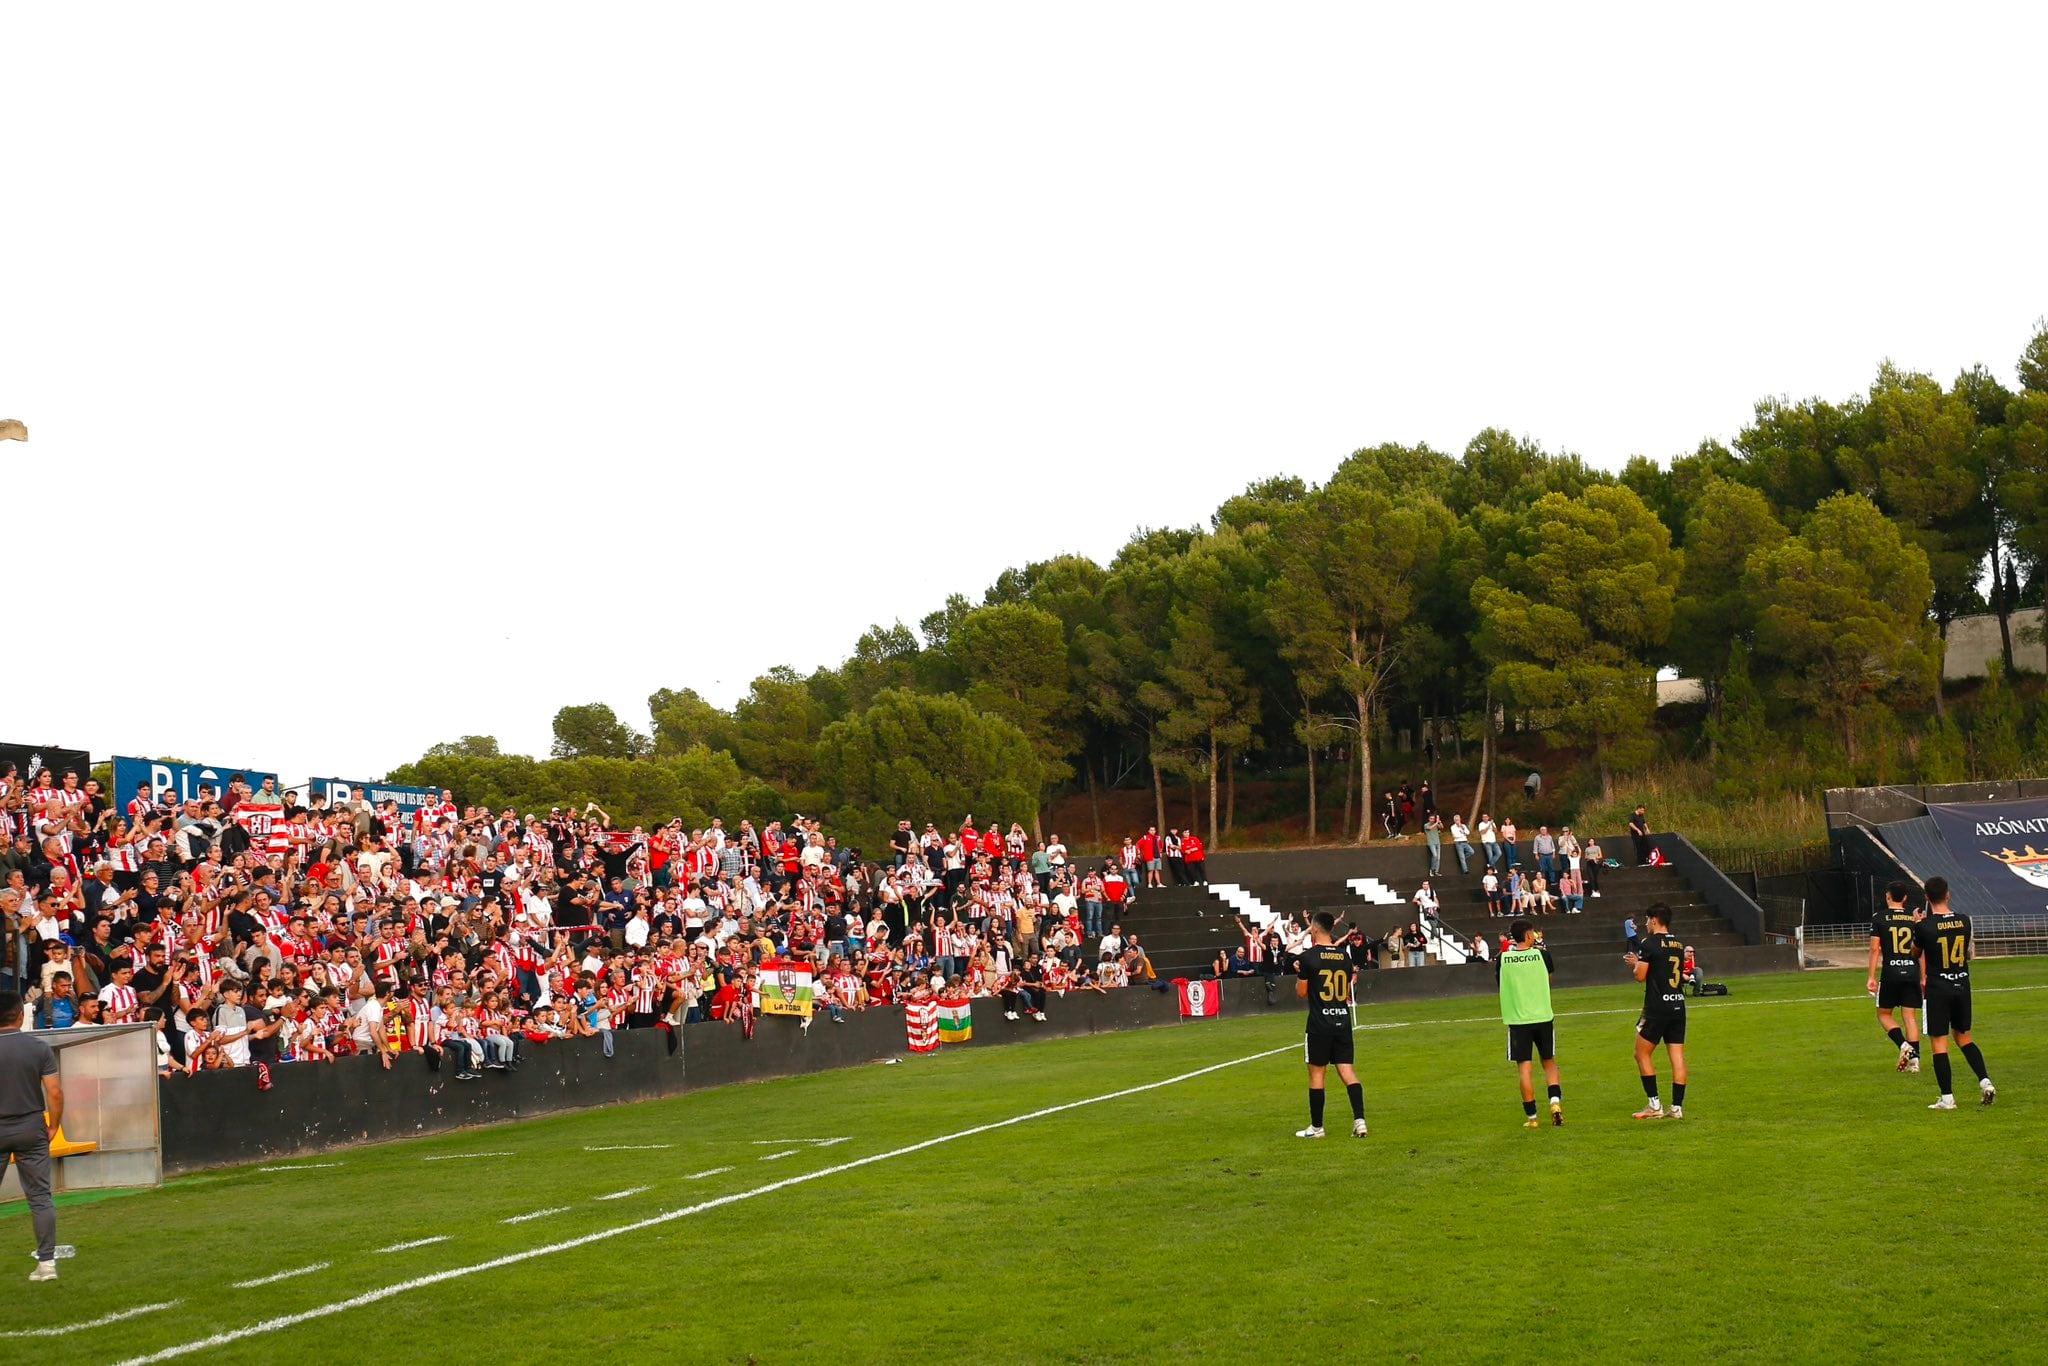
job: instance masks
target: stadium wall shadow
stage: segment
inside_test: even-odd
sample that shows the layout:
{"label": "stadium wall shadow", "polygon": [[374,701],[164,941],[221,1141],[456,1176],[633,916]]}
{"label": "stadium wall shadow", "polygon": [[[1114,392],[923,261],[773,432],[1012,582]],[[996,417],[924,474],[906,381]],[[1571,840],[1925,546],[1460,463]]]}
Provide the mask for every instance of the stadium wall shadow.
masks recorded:
{"label": "stadium wall shadow", "polygon": [[[903,1059],[911,1067],[901,1010],[884,1008],[850,1016],[838,1025],[821,1016],[806,1030],[795,1019],[763,1018],[750,1041],[735,1027],[712,1024],[688,1026],[676,1055],[667,1054],[665,1033],[655,1030],[617,1032],[609,1059],[596,1039],[526,1047],[519,1071],[489,1073],[481,1082],[457,1083],[451,1062],[434,1072],[418,1054],[401,1055],[388,1074],[370,1057],[272,1067],[273,1088],[259,1092],[253,1068],[201,1073],[168,1081],[159,1089],[164,1174],[170,1176],[218,1166],[306,1157],[365,1144],[677,1095],[698,1089]],[[1141,987],[1072,995],[1049,1002],[1046,1021],[1006,1021],[994,1000],[976,1002],[973,1040],[962,1047],[973,1048],[1170,1025],[1199,1030],[1207,1022],[1179,1020],[1176,994],[1169,982],[1164,991]],[[1358,979],[1361,1005],[1493,994],[1493,972],[1476,965],[1365,972]],[[1301,1012],[1290,978],[1223,981],[1223,1016]],[[1718,954],[1709,966],[1715,977],[1798,970],[1796,951],[1788,947],[1738,949]],[[1557,986],[1623,984],[1630,979],[1617,957],[1560,961]]]}

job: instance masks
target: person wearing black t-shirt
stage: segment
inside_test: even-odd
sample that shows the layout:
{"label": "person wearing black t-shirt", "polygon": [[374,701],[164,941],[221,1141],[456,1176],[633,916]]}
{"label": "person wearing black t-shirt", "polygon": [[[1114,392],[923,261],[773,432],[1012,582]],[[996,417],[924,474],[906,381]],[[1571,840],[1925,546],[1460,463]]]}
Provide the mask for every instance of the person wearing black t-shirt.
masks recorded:
{"label": "person wearing black t-shirt", "polygon": [[1322,910],[1311,916],[1311,945],[1296,959],[1297,994],[1308,1001],[1305,1055],[1308,1070],[1310,1125],[1296,1134],[1297,1138],[1324,1138],[1325,1080],[1327,1068],[1335,1066],[1345,1087],[1354,1118],[1352,1135],[1361,1138],[1368,1136],[1361,1085],[1355,1073],[1351,1005],[1351,989],[1359,949],[1355,944],[1343,948],[1333,942],[1334,916]]}
{"label": "person wearing black t-shirt", "polygon": [[[1916,934],[1919,917],[1906,906],[1911,889],[1904,881],[1894,881],[1887,886],[1885,909],[1872,918],[1867,989],[1876,997],[1878,1022],[1898,1052],[1897,1071],[1918,1073],[1920,1032],[1917,1017],[1923,994]],[[1894,1010],[1903,1016],[1903,1030],[1895,1021]]]}
{"label": "person wearing black t-shirt", "polygon": [[1935,1073],[1940,1089],[1939,1099],[1928,1108],[1939,1110],[1955,1110],[1948,1044],[1951,1033],[1979,1082],[1982,1104],[1991,1105],[1997,1095],[1982,1054],[1971,1038],[1972,1012],[1969,966],[1973,937],[1968,917],[1952,910],[1948,903],[1949,889],[1946,880],[1935,876],[1923,885],[1928,904],[1927,915],[1916,926],[1915,937],[1921,955],[1926,1007],[1926,1036],[1932,1041]]}
{"label": "person wearing black t-shirt", "polygon": [[[1686,1013],[1683,980],[1685,951],[1682,942],[1670,933],[1671,910],[1663,902],[1654,903],[1644,912],[1648,931],[1641,936],[1637,951],[1625,955],[1637,981],[1645,983],[1645,998],[1635,1046],[1636,1061],[1648,1103],[1644,1109],[1633,1114],[1635,1119],[1681,1119],[1688,1075],[1685,1061]],[[1672,1105],[1667,1112],[1661,1104],[1653,1054],[1658,1043],[1664,1044],[1672,1066]]]}

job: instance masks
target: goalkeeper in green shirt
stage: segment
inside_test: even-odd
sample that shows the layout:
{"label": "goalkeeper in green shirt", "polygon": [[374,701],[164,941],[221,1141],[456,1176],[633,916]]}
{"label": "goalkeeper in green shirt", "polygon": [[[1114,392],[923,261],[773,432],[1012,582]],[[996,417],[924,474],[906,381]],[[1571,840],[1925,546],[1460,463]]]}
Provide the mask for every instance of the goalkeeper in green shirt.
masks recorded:
{"label": "goalkeeper in green shirt", "polygon": [[1539,1128],[1532,1073],[1532,1055],[1541,1059],[1547,1085],[1551,1123],[1560,1126],[1563,1122],[1560,1074],[1554,1058],[1554,1016],[1550,996],[1550,977],[1554,969],[1552,957],[1527,919],[1517,919],[1509,926],[1512,945],[1495,959],[1503,1021],[1508,1026],[1509,1058],[1517,1065],[1526,1128]]}

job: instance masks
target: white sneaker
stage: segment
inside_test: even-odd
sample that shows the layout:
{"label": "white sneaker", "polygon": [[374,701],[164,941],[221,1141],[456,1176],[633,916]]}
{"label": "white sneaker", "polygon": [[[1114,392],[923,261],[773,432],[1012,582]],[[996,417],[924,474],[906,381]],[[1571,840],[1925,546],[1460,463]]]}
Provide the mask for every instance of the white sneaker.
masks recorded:
{"label": "white sneaker", "polygon": [[1361,1118],[1355,1120],[1352,1127],[1352,1136],[1356,1138],[1365,1138],[1368,1134],[1367,1122]]}
{"label": "white sneaker", "polygon": [[1936,1102],[1927,1107],[1932,1110],[1945,1111],[1952,1111],[1957,1108],[1952,1095],[1944,1095]]}
{"label": "white sneaker", "polygon": [[1665,1113],[1660,1104],[1654,1103],[1644,1109],[1634,1113],[1631,1117],[1638,1120],[1660,1120],[1665,1118]]}
{"label": "white sneaker", "polygon": [[1915,1050],[1910,1042],[1900,1043],[1896,1070],[1902,1073],[1907,1072],[1912,1062]]}
{"label": "white sneaker", "polygon": [[29,1277],[30,1282],[45,1282],[57,1280],[57,1269],[54,1261],[39,1261]]}
{"label": "white sneaker", "polygon": [[1005,1012],[1004,1017],[1006,1020],[1015,1021],[1021,1017],[1015,1012]]}
{"label": "white sneaker", "polygon": [[1305,1139],[1320,1139],[1325,1137],[1325,1130],[1319,1126],[1311,1126],[1295,1132],[1295,1137]]}
{"label": "white sneaker", "polygon": [[1602,897],[1602,893],[1597,890],[1593,890],[1590,894],[1591,897],[1598,899]]}
{"label": "white sneaker", "polygon": [[1988,1106],[1994,1103],[1996,1094],[1995,1085],[1988,1079],[1980,1079],[1980,1089],[1982,1096],[1982,1104]]}
{"label": "white sneaker", "polygon": [[1666,1111],[1667,1118],[1674,1120],[1682,1120],[1683,1116],[1683,1110],[1681,1106],[1674,1105]]}
{"label": "white sneaker", "polygon": [[1906,1067],[1906,1071],[1910,1074],[1918,1074],[1921,1070],[1921,1061],[1917,1051],[1909,1061]]}
{"label": "white sneaker", "polygon": [[1043,1022],[1048,1018],[1043,1011],[1034,1012],[1033,1018],[1037,1021]]}

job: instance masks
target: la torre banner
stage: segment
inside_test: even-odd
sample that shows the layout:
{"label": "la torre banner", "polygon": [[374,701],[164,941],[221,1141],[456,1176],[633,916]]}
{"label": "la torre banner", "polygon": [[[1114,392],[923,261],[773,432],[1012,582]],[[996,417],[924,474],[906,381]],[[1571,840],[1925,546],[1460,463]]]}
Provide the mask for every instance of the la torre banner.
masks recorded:
{"label": "la torre banner", "polygon": [[1978,803],[1930,804],[1928,809],[1951,852],[2009,911],[2033,915],[2048,912],[2048,799]]}

